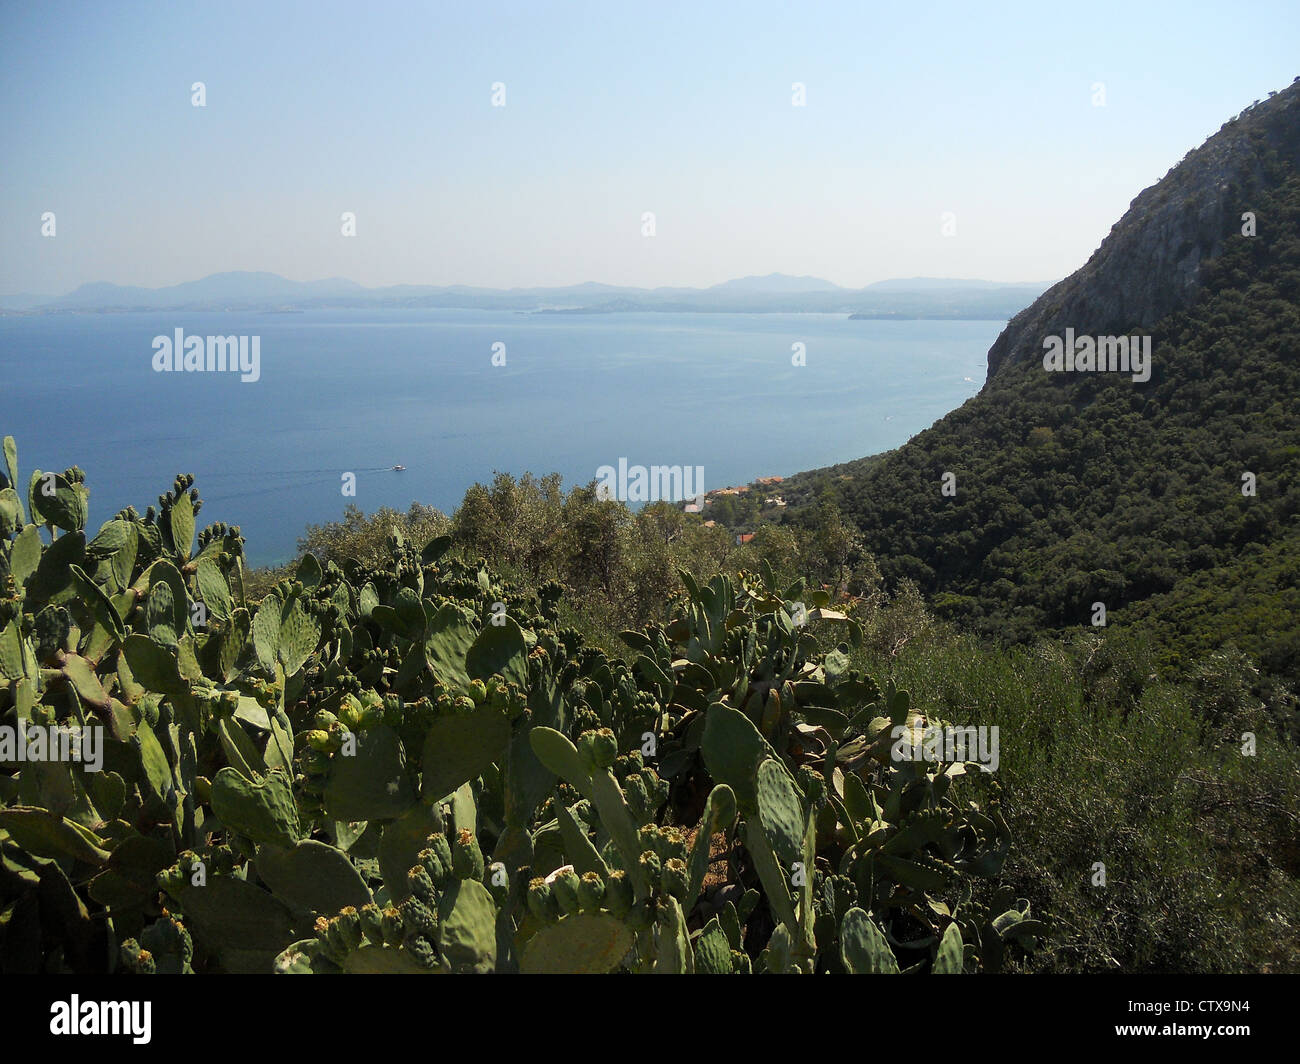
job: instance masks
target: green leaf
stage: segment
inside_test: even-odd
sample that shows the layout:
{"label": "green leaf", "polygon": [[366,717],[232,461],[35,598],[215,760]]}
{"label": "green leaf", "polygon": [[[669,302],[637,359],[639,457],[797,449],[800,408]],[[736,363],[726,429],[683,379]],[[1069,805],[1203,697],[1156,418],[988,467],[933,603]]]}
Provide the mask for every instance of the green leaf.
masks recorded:
{"label": "green leaf", "polygon": [[951,885],[949,875],[942,870],[892,855],[878,853],[874,859],[876,867],[890,879],[899,884],[910,889],[924,891],[942,891]]}
{"label": "green leaf", "polygon": [[717,917],[713,917],[704,927],[694,942],[693,947],[696,974],[731,974],[733,970],[728,939]]}
{"label": "green leaf", "polygon": [[200,598],[211,616],[223,621],[229,618],[231,610],[231,597],[228,584],[225,577],[216,561],[210,557],[203,557],[196,563],[196,580]]}
{"label": "green leaf", "polygon": [[45,521],[67,532],[78,532],[84,529],[87,516],[87,493],[83,485],[73,483],[61,474],[46,474],[41,478],[34,497],[35,509]]}
{"label": "green leaf", "polygon": [[270,894],[248,882],[231,876],[209,877],[205,886],[186,885],[181,894],[181,905],[186,917],[186,924],[193,933],[197,943],[215,958],[223,970],[234,973],[270,973],[277,957],[296,937],[290,910]]}
{"label": "green leaf", "polygon": [[98,533],[87,545],[87,553],[97,558],[107,558],[123,548],[134,538],[134,528],[130,521],[122,519],[113,519],[102,525]]}
{"label": "green leaf", "polygon": [[262,668],[273,674],[279,658],[279,648],[283,603],[276,595],[268,595],[261,603],[253,620],[252,627],[252,636],[256,658]]}
{"label": "green leaf", "polygon": [[659,916],[654,927],[655,957],[652,971],[656,973],[671,974],[694,974],[694,958],[687,932],[685,918],[677,898],[670,897],[659,909]]}
{"label": "green leaf", "polygon": [[549,727],[534,726],[529,733],[529,740],[534,752],[543,765],[553,773],[572,785],[586,798],[592,797],[591,777],[583,764],[573,743],[563,734]]}
{"label": "green leaf", "polygon": [[323,576],[323,572],[319,563],[312,554],[306,553],[300,561],[296,572],[295,579],[301,582],[307,590],[313,589],[319,585]]}
{"label": "green leaf", "polygon": [[592,800],[596,806],[602,823],[616,846],[629,876],[635,888],[637,900],[641,900],[653,887],[638,861],[641,851],[636,825],[615,777],[607,768],[592,773]]}
{"label": "green leaf", "polygon": [[42,545],[37,525],[30,524],[25,526],[13,542],[10,558],[10,570],[16,586],[21,588],[36,570],[41,559]]}
{"label": "green leaf", "polygon": [[174,549],[187,561],[191,555],[195,525],[195,515],[189,493],[183,492],[175,500],[169,509],[169,528]]}
{"label": "green leaf", "polygon": [[175,625],[175,602],[171,588],[166,581],[158,581],[151,586],[145,605],[146,625],[149,637],[162,646],[173,647],[178,644],[178,635]]}
{"label": "green leaf", "polygon": [[430,540],[423,548],[421,554],[421,562],[426,565],[437,562],[452,545],[452,537],[448,535],[440,535]]}
{"label": "green leaf", "polygon": [[410,808],[401,816],[384,827],[378,850],[380,873],[395,905],[409,895],[405,874],[415,863],[418,853],[424,849],[431,834],[444,832],[444,822],[438,806],[421,803]]}
{"label": "green leaf", "polygon": [[416,974],[420,975],[439,974],[439,970],[426,968],[416,960],[411,954],[404,950],[364,943],[359,949],[351,951],[346,956],[343,967],[344,972],[351,975],[370,974]]}
{"label": "green leaf", "polygon": [[179,639],[186,631],[189,625],[188,590],[184,580],[178,569],[167,560],[162,559],[155,562],[148,570],[148,586],[151,590],[161,583],[165,583],[171,592],[173,614],[172,627]]}
{"label": "green leaf", "polygon": [[133,633],[127,637],[122,646],[122,651],[133,678],[150,691],[172,695],[189,689],[180,676],[176,657],[173,653],[144,635]]}
{"label": "green leaf", "polygon": [[313,840],[302,840],[290,850],[268,845],[258,850],[256,861],[258,874],[276,896],[294,909],[306,910],[319,915],[332,916],[348,905],[359,908],[371,902],[371,894],[357,870],[347,856],[335,847]]}
{"label": "green leaf", "polygon": [[175,786],[170,762],[162,746],[154,732],[147,724],[142,723],[133,737],[139,752],[144,777],[150,791],[161,799]]}
{"label": "green leaf", "polygon": [[133,523],[125,522],[117,522],[126,525],[128,532],[126,542],[110,556],[110,567],[116,588],[124,590],[129,586],[139,551],[139,536]]}
{"label": "green leaf", "polygon": [[614,971],[635,943],[635,935],[625,923],[606,913],[593,914],[579,913],[545,926],[527,941],[520,960],[520,972],[527,974],[602,974]]}
{"label": "green leaf", "polygon": [[440,957],[450,964],[453,972],[486,973],[493,971],[496,957],[496,909],[494,900],[485,886],[476,880],[466,879],[455,883],[439,900],[438,948]]}
{"label": "green leaf", "polygon": [[14,530],[22,528],[26,522],[20,498],[14,489],[6,487],[0,490],[0,539],[7,539]]}
{"label": "green leaf", "polygon": [[217,723],[217,732],[222,748],[231,767],[250,780],[259,777],[266,772],[267,767],[263,758],[243,728],[233,720],[220,719]]}
{"label": "green leaf", "polygon": [[225,767],[218,772],[212,783],[212,809],[224,824],[255,842],[293,848],[301,835],[298,815],[289,778],[282,771],[273,771],[254,782],[233,768]]}
{"label": "green leaf", "polygon": [[466,658],[466,670],[471,678],[486,680],[498,673],[507,681],[513,681],[523,688],[527,687],[527,648],[522,630],[512,618],[505,617],[503,624],[490,623],[481,631],[468,651]]}
{"label": "green leaf", "polygon": [[100,838],[92,832],[63,817],[39,808],[14,806],[0,810],[0,827],[7,831],[20,847],[39,857],[56,858],[70,857],[86,863],[101,866],[107,862],[109,855]]}
{"label": "green leaf", "polygon": [[853,907],[845,914],[840,930],[841,958],[847,971],[852,974],[898,974],[897,963],[885,937],[868,914],[861,908]]}
{"label": "green leaf", "polygon": [[701,748],[706,766],[714,779],[728,784],[733,790],[741,810],[749,814],[757,809],[756,783],[759,766],[764,760],[775,757],[774,751],[744,714],[722,703],[715,703],[707,710]]}
{"label": "green leaf", "polygon": [[396,733],[386,725],[378,725],[355,735],[356,751],[353,756],[335,755],[331,760],[329,777],[324,793],[324,805],[331,819],[357,821],[395,818],[402,815],[416,800],[406,769],[406,753]]}
{"label": "green leaf", "polygon": [[608,876],[609,870],[583,828],[563,802],[557,799],[555,806],[559,829],[564,841],[565,853],[579,875],[591,872],[599,874],[603,879]]}
{"label": "green leaf", "polygon": [[228,683],[237,675],[239,662],[251,639],[251,623],[248,611],[241,607],[232,612],[228,626],[221,632],[217,658],[221,682]]}
{"label": "green leaf", "polygon": [[773,758],[763,762],[759,767],[755,786],[758,820],[776,855],[785,869],[801,859],[806,816],[801,797],[789,773],[782,764]]}
{"label": "green leaf", "polygon": [[459,607],[446,602],[429,621],[425,638],[425,647],[428,661],[438,679],[450,689],[462,689],[468,686],[470,678],[465,667],[466,658],[477,636],[476,629]]}
{"label": "green leaf", "polygon": [[962,938],[958,925],[954,922],[949,924],[940,942],[937,955],[932,968],[932,974],[961,974],[963,970],[964,950]]}
{"label": "green leaf", "polygon": [[845,774],[843,780],[843,797],[846,810],[855,823],[868,822],[875,818],[875,810],[871,798],[859,776],[851,772]]}
{"label": "green leaf", "polygon": [[82,700],[92,706],[102,709],[109,705],[109,699],[90,663],[78,655],[73,654],[67,656],[62,665],[63,674],[73,686]]}
{"label": "green leaf", "polygon": [[24,676],[26,672],[25,665],[24,642],[20,634],[16,621],[12,621],[0,629],[0,676],[7,680],[15,680]]}
{"label": "green leaf", "polygon": [[791,896],[789,878],[790,869],[782,867],[762,829],[756,824],[743,820],[743,842],[748,851],[767,897],[769,905],[776,917],[789,928],[792,935],[798,931],[799,925],[794,900]]}
{"label": "green leaf", "polygon": [[91,580],[80,566],[72,565],[70,570],[83,599],[88,603],[97,622],[112,635],[114,641],[119,644],[126,639],[126,629],[121,617],[111,600],[103,590]]}
{"label": "green leaf", "polygon": [[496,762],[505,760],[511,736],[510,721],[495,708],[484,705],[471,714],[450,714],[436,718],[427,732],[421,761],[423,769],[422,789],[425,799],[437,799],[453,792],[463,784],[476,778]]}
{"label": "green leaf", "polygon": [[427,617],[419,596],[416,591],[409,587],[401,587],[394,602],[393,629],[399,637],[413,642],[422,639],[425,634]]}
{"label": "green leaf", "polygon": [[3,441],[4,473],[9,486],[16,490],[18,484],[17,459],[17,445],[13,436],[6,436]]}
{"label": "green leaf", "polygon": [[291,677],[297,674],[314,651],[319,643],[321,632],[319,621],[305,611],[300,601],[295,599],[286,613],[282,616],[279,632],[279,660],[283,664],[286,677]]}
{"label": "green leaf", "polygon": [[372,611],[379,603],[377,591],[372,582],[367,582],[360,590],[358,596],[358,606],[361,617],[365,618],[369,617]]}
{"label": "green leaf", "polygon": [[34,603],[63,602],[75,597],[75,585],[70,566],[81,564],[84,558],[84,534],[80,532],[68,532],[58,538],[42,552],[36,570],[27,581],[27,596]]}

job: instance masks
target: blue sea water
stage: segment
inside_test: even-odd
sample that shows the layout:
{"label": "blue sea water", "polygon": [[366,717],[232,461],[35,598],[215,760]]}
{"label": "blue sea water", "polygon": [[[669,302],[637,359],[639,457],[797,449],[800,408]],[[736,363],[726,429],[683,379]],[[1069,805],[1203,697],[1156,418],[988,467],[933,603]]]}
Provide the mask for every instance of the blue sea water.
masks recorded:
{"label": "blue sea water", "polygon": [[[566,487],[591,481],[602,464],[703,466],[706,490],[833,464],[896,447],[975,394],[985,378],[987,350],[1005,323],[992,321],[853,321],[839,314],[673,314],[545,315],[444,309],[197,313],[171,312],[0,317],[0,433],[17,437],[22,485],[33,468],[61,470],[75,463],[88,472],[92,529],[130,503],[143,512],[180,472],[193,473],[205,504],[198,524],[219,520],[241,525],[254,565],[288,560],[306,526],[339,518],[350,501],[369,513],[384,505],[404,510],[415,500],[451,512],[474,481],[489,482],[494,471],[562,473]],[[179,329],[187,335],[260,336],[260,381],[244,384],[237,374],[154,372],[152,339]],[[342,473],[356,473],[356,498],[341,495]],[[792,344],[804,344],[807,365],[792,366]],[[506,366],[491,364],[495,343],[505,344]]]}

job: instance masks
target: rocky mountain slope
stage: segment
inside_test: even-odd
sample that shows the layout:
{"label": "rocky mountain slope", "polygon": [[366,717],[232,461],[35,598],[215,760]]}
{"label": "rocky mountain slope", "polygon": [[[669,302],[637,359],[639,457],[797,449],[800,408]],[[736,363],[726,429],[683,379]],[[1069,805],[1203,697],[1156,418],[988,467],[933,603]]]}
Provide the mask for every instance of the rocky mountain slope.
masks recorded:
{"label": "rocky mountain slope", "polygon": [[[889,584],[913,580],[942,614],[993,638],[1015,641],[1094,623],[1095,604],[1104,603],[1111,628],[1137,622],[1170,668],[1188,668],[1211,650],[1234,644],[1272,673],[1300,683],[1300,621],[1295,614],[1287,558],[1300,553],[1300,83],[1233,119],[1154,187],[1143,192],[1086,265],[1012,320],[989,353],[990,375],[979,395],[897,450],[882,456],[791,478],[783,484],[786,523],[812,522],[811,502],[828,496],[861,529],[863,549],[874,557]],[[1080,335],[1151,334],[1152,374],[1144,383],[1125,373],[1045,372],[1043,338],[1069,329]],[[1256,217],[1255,235],[1243,233],[1243,213]],[[1237,585],[1252,587],[1248,602],[1238,601]]]}
{"label": "rocky mountain slope", "polygon": [[1080,334],[1118,334],[1140,326],[1148,328],[1166,315],[1189,305],[1199,288],[1205,263],[1220,256],[1228,234],[1239,231],[1241,215],[1255,207],[1254,198],[1267,182],[1262,159],[1269,150],[1292,168],[1300,164],[1300,79],[1287,88],[1241,112],[1201,146],[1193,150],[1159,182],[1142,192],[1085,265],[1014,317],[988,353],[989,381],[1007,361],[1041,357],[1041,339],[1072,327]]}

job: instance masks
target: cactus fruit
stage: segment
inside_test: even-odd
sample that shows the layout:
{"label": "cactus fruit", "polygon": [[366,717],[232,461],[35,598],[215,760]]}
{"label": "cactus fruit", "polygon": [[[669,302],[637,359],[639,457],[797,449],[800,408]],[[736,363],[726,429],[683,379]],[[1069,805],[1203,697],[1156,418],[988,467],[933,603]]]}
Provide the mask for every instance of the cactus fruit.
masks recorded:
{"label": "cactus fruit", "polygon": [[577,747],[580,755],[591,770],[609,769],[613,764],[618,752],[616,737],[610,728],[601,728],[597,730],[586,731],[578,738]]}
{"label": "cactus fruit", "polygon": [[538,920],[552,920],[559,914],[558,904],[553,897],[551,886],[545,879],[539,877],[533,879],[529,885],[526,897],[526,902],[529,912]]}
{"label": "cactus fruit", "polygon": [[577,889],[578,902],[582,910],[586,912],[598,912],[605,895],[605,883],[599,874],[595,872],[587,872],[580,877]]}
{"label": "cactus fruit", "polygon": [[375,903],[369,903],[359,910],[360,921],[363,933],[367,941],[376,946],[383,945],[384,941],[383,913]]}
{"label": "cactus fruit", "polygon": [[579,878],[574,870],[569,866],[557,872],[551,882],[552,893],[561,915],[571,915],[577,912],[580,906],[579,897]]}
{"label": "cactus fruit", "polygon": [[652,883],[658,883],[662,875],[662,863],[657,853],[652,850],[646,850],[640,856],[638,863],[646,879]]}
{"label": "cactus fruit", "polygon": [[435,886],[441,888],[447,884],[453,874],[452,849],[445,835],[436,832],[427,838],[427,847],[419,855]]}
{"label": "cactus fruit", "polygon": [[456,878],[463,880],[467,879],[482,880],[484,873],[484,859],[476,838],[467,830],[460,830],[452,847],[452,870]]}
{"label": "cactus fruit", "polygon": [[605,882],[605,892],[604,903],[610,914],[619,919],[624,919],[631,910],[634,900],[633,885],[623,870],[619,869],[610,873]]}
{"label": "cactus fruit", "polygon": [[[412,867],[408,872],[407,883],[410,894],[420,901],[429,906],[436,906],[436,893],[433,881],[424,865],[420,864]],[[431,851],[424,851],[423,853],[431,853]]]}
{"label": "cactus fruit", "polygon": [[650,794],[645,785],[644,781],[639,774],[629,774],[622,785],[626,797],[631,808],[639,819],[648,817],[651,813]]}
{"label": "cactus fruit", "polygon": [[418,898],[411,896],[404,900],[398,907],[405,935],[432,935],[437,931],[438,918],[435,910]]}
{"label": "cactus fruit", "polygon": [[405,931],[403,914],[396,908],[389,906],[381,912],[381,921],[382,937],[385,945],[392,947],[400,946],[405,936]]}
{"label": "cactus fruit", "polygon": [[682,859],[673,857],[664,862],[660,881],[663,892],[682,903],[687,901],[687,888],[689,876],[686,864]]}
{"label": "cactus fruit", "polygon": [[193,958],[194,948],[190,934],[182,923],[165,914],[142,931],[140,938],[140,945],[151,954],[161,969],[166,958],[174,958],[176,970],[186,970]]}
{"label": "cactus fruit", "polygon": [[143,950],[135,939],[128,939],[122,942],[119,951],[119,962],[122,970],[129,974],[146,975],[155,974],[157,970],[156,964],[153,957],[147,950]]}
{"label": "cactus fruit", "polygon": [[405,940],[404,948],[423,968],[432,969],[438,967],[438,960],[434,947],[424,936],[414,935]]}
{"label": "cactus fruit", "polygon": [[339,930],[339,935],[347,950],[352,950],[360,946],[364,937],[364,932],[361,920],[357,910],[353,907],[349,906],[341,910],[337,918],[337,923]]}
{"label": "cactus fruit", "polygon": [[994,780],[977,806],[956,773],[887,758],[890,727],[927,723],[908,695],[851,669],[847,645],[822,653],[810,629],[788,623],[793,602],[827,605],[816,590],[780,587],[771,570],[701,583],[686,573],[669,622],[622,635],[633,653],[622,660],[559,624],[560,584],[529,591],[436,540],[423,550],[392,534],[381,562],[301,560],[295,573],[251,601],[245,594],[243,540],[236,526],[194,527],[201,500],[185,475],[142,516],[128,507],[93,534],[84,529],[85,478],[76,467],[54,477],[54,497],[18,490],[16,447],[6,439],[0,476],[0,713],[44,729],[75,719],[112,737],[104,773],[0,766],[0,830],[11,887],[24,893],[39,868],[42,966],[51,970],[89,962],[79,922],[44,911],[70,891],[110,939],[105,953],[125,973],[242,970],[310,972],[890,970],[895,939],[929,943],[907,959],[913,969],[943,973],[996,967],[1006,949],[1034,947],[1047,930],[1025,904],[1005,912],[969,902],[969,881],[998,874],[1011,847]]}

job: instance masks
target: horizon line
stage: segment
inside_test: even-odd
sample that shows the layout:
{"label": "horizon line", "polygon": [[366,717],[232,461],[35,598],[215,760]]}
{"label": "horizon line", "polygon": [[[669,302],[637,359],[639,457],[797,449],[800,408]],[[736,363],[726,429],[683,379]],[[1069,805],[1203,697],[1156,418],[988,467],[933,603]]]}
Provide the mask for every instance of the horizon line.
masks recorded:
{"label": "horizon line", "polygon": [[[536,290],[581,288],[591,286],[648,292],[677,291],[705,292],[739,281],[760,281],[770,278],[821,282],[847,294],[860,292],[882,283],[913,281],[948,281],[955,285],[982,284],[1010,287],[1049,287],[1063,279],[1002,281],[986,278],[933,276],[929,275],[887,276],[857,287],[846,286],[814,274],[790,274],[779,271],[731,277],[709,285],[669,284],[650,287],[637,284],[622,284],[592,280],[564,283],[500,286],[465,282],[443,283],[403,281],[368,285],[340,275],[301,279],[262,269],[232,269],[215,271],[195,278],[158,285],[151,285],[102,280],[82,282],[71,289],[60,293],[20,291],[0,292],[0,298],[60,299],[72,295],[85,288],[98,285],[158,292],[220,277],[242,275],[262,275],[295,284],[346,283],[367,292],[375,292],[392,288],[473,289],[496,292],[527,292]],[[780,294],[810,294],[806,293],[775,293]]]}

